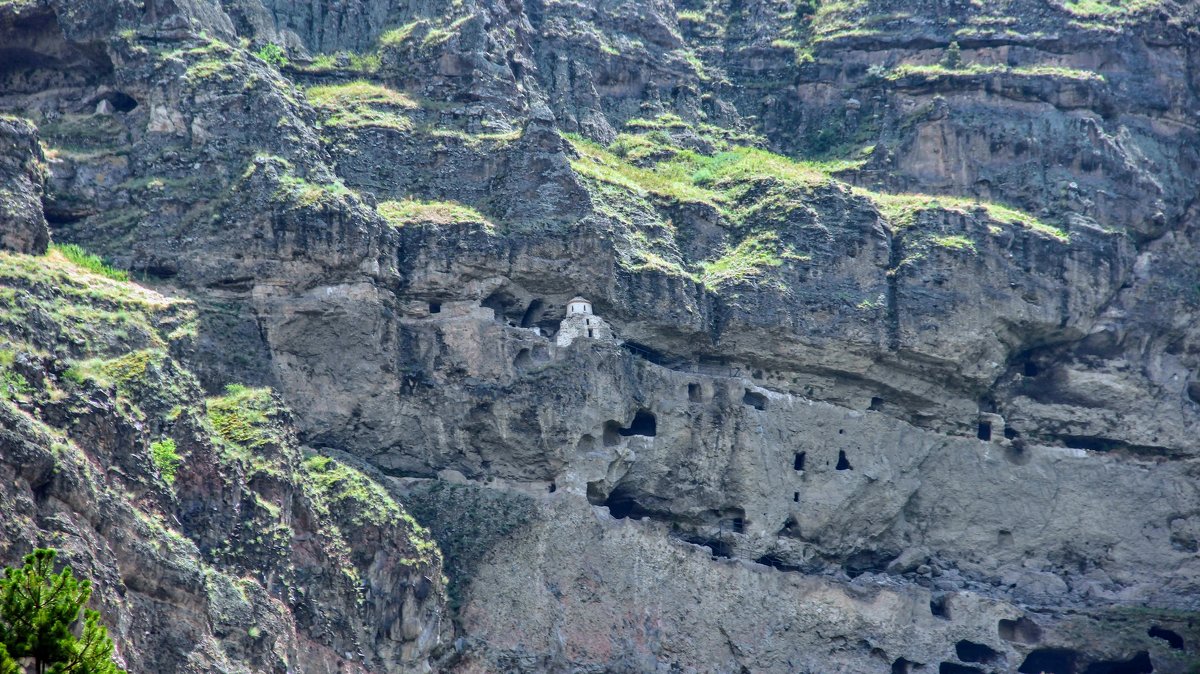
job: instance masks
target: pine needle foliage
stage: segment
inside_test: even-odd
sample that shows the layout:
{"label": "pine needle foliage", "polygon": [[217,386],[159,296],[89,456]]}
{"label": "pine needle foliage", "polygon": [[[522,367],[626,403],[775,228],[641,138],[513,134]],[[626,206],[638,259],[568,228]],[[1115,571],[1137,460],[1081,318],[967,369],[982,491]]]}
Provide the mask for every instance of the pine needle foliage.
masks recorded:
{"label": "pine needle foliage", "polygon": [[25,557],[23,567],[6,568],[0,583],[0,674],[125,674],[112,660],[114,646],[96,611],[83,608],[91,595],[91,581],[76,579],[69,567],[56,574],[53,570],[56,553],[53,549],[38,549]]}

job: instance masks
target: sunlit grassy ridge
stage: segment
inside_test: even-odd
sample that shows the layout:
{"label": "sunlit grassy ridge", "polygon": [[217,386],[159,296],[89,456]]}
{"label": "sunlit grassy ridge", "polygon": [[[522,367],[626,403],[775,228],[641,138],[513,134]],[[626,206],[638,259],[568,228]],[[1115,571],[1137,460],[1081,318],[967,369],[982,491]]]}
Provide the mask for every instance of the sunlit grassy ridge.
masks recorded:
{"label": "sunlit grassy ridge", "polygon": [[872,201],[890,225],[896,228],[910,227],[919,213],[931,210],[939,210],[967,214],[982,211],[991,219],[1001,223],[1023,227],[1066,243],[1070,240],[1068,234],[1060,228],[1047,224],[1034,216],[1014,208],[997,203],[977,201],[965,198],[941,195],[909,194],[893,194],[874,192],[860,188],[854,188],[854,193]]}
{"label": "sunlit grassy ridge", "polygon": [[0,251],[0,330],[13,334],[29,334],[29,326],[37,322],[54,325],[62,345],[79,354],[115,354],[143,348],[166,348],[172,340],[195,332],[195,315],[188,302],[168,298],[128,281],[118,280],[124,274],[108,272],[89,256],[80,264],[67,257],[59,247],[53,247],[43,256],[22,255]]}
{"label": "sunlit grassy ridge", "polygon": [[[627,247],[622,248],[622,264],[633,271],[653,270],[687,278],[712,289],[745,282],[786,287],[774,271],[813,260],[807,252],[794,249],[797,228],[822,227],[813,204],[821,198],[869,200],[888,226],[898,232],[915,226],[920,213],[940,210],[980,216],[1004,225],[1020,227],[1064,243],[1070,241],[1064,231],[1010,206],[949,196],[881,193],[849,186],[835,177],[837,173],[857,169],[866,160],[800,161],[753,146],[733,144],[721,138],[706,137],[693,126],[673,116],[663,116],[647,124],[628,123],[627,129],[648,129],[645,133],[622,133],[606,146],[576,135],[566,136],[575,153],[570,165],[589,187],[595,209],[622,226]],[[690,259],[682,252],[677,227],[672,221],[679,207],[698,207],[726,231],[725,243],[700,259]],[[977,243],[961,233],[924,234],[921,244],[974,253]],[[713,147],[707,154],[692,147]]]}

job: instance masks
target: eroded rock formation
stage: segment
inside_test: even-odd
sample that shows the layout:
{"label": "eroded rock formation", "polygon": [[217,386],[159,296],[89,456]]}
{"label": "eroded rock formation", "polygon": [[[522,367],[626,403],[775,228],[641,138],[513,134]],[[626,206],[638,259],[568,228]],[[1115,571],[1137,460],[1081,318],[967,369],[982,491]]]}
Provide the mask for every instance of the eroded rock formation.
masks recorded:
{"label": "eroded rock formation", "polygon": [[[70,557],[94,572],[128,663],[182,661],[195,670],[363,671],[1186,672],[1197,656],[1200,528],[1196,433],[1200,425],[1197,5],[1169,0],[1129,3],[1011,0],[992,3],[721,1],[271,3],[259,0],[118,4],[42,0],[0,3],[0,106],[26,153],[0,166],[0,191],[25,218],[0,221],[8,248],[3,338],[12,352],[1,461],[24,476],[23,450],[49,465],[58,433],[84,461],[48,500],[39,476],[2,493],[29,513],[0,550],[8,561],[82,517]],[[137,285],[103,284],[195,319],[190,330],[141,337],[120,323],[81,338],[49,298],[84,271],[29,281],[66,258],[40,256],[47,219],[56,241],[77,243],[131,272]],[[152,598],[169,558],[128,549],[157,538],[129,522],[154,516],[183,559],[215,580],[167,582],[192,618],[156,633],[126,629],[170,612],[157,604],[116,606],[120,591]],[[587,296],[617,339],[555,342],[568,299]],[[244,404],[257,411],[250,436],[225,437],[212,411]],[[135,386],[95,364],[157,350]],[[182,458],[174,484],[163,483],[149,448],[169,436]],[[290,527],[269,551],[227,542],[230,528],[254,538]],[[244,577],[244,607],[227,610],[221,578]],[[100,497],[121,505],[117,524],[94,524]],[[405,510],[429,527],[443,560]]]}

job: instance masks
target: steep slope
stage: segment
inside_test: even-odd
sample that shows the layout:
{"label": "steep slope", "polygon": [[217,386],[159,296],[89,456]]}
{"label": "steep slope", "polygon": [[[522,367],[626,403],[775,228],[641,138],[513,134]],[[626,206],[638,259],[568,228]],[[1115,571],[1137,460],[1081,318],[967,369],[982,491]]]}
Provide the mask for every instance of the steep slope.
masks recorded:
{"label": "steep slope", "polygon": [[[403,593],[403,646],[390,645],[392,595],[366,614],[344,609],[319,644],[357,643],[367,668],[406,667],[429,656],[442,671],[1152,671],[1186,671],[1196,656],[1200,523],[1194,431],[1200,427],[1200,275],[1197,266],[1197,8],[1194,3],[1013,0],[991,3],[726,1],[276,3],[250,0],[101,7],[77,0],[0,3],[0,110],[24,119],[0,128],[29,159],[3,165],[4,245],[34,253],[45,240],[37,204],[45,162],[44,215],[56,240],[82,243],[156,288],[195,303],[195,338],[181,362],[213,396],[230,384],[273,387],[296,415],[276,446],[287,470],[329,470],[323,460],[300,461],[296,445],[317,449],[385,484],[428,526],[445,552],[453,623],[438,624],[438,566],[379,578],[379,591]],[[620,340],[555,340],[569,298],[585,295]],[[335,499],[312,512],[339,520],[347,546],[414,536],[395,507],[387,528],[345,530],[355,505]],[[308,606],[342,605],[333,589]],[[393,556],[408,560],[424,547],[399,545]]]}
{"label": "steep slope", "polygon": [[0,506],[4,513],[0,558],[10,564],[35,545],[59,548],[76,573],[96,580],[98,605],[109,622],[124,665],[133,671],[409,671],[424,662],[439,641],[444,592],[438,548],[371,476],[343,457],[301,456],[289,415],[269,390],[230,386],[224,395],[206,399],[184,364],[197,324],[193,305],[81,267],[56,250],[39,257],[0,252],[0,476]]}

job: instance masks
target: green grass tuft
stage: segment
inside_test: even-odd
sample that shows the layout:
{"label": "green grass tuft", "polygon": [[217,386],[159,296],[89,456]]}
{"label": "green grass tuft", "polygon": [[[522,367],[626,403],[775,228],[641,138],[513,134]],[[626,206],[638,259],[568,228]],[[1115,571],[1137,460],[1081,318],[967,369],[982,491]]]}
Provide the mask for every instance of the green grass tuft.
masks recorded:
{"label": "green grass tuft", "polygon": [[333,109],[342,109],[357,105],[385,105],[411,109],[418,107],[416,102],[405,94],[365,80],[357,80],[343,84],[313,86],[306,90],[307,97],[314,106]]}
{"label": "green grass tuft", "polygon": [[454,202],[422,201],[407,199],[402,201],[385,201],[378,204],[377,211],[390,224],[395,227],[416,224],[448,225],[471,224],[480,224],[490,231],[495,227],[488,218],[469,206]]}
{"label": "green grass tuft", "polygon": [[57,252],[78,267],[116,281],[129,281],[129,275],[127,271],[114,268],[98,256],[87,252],[81,247],[75,244],[51,244],[50,252]]}

